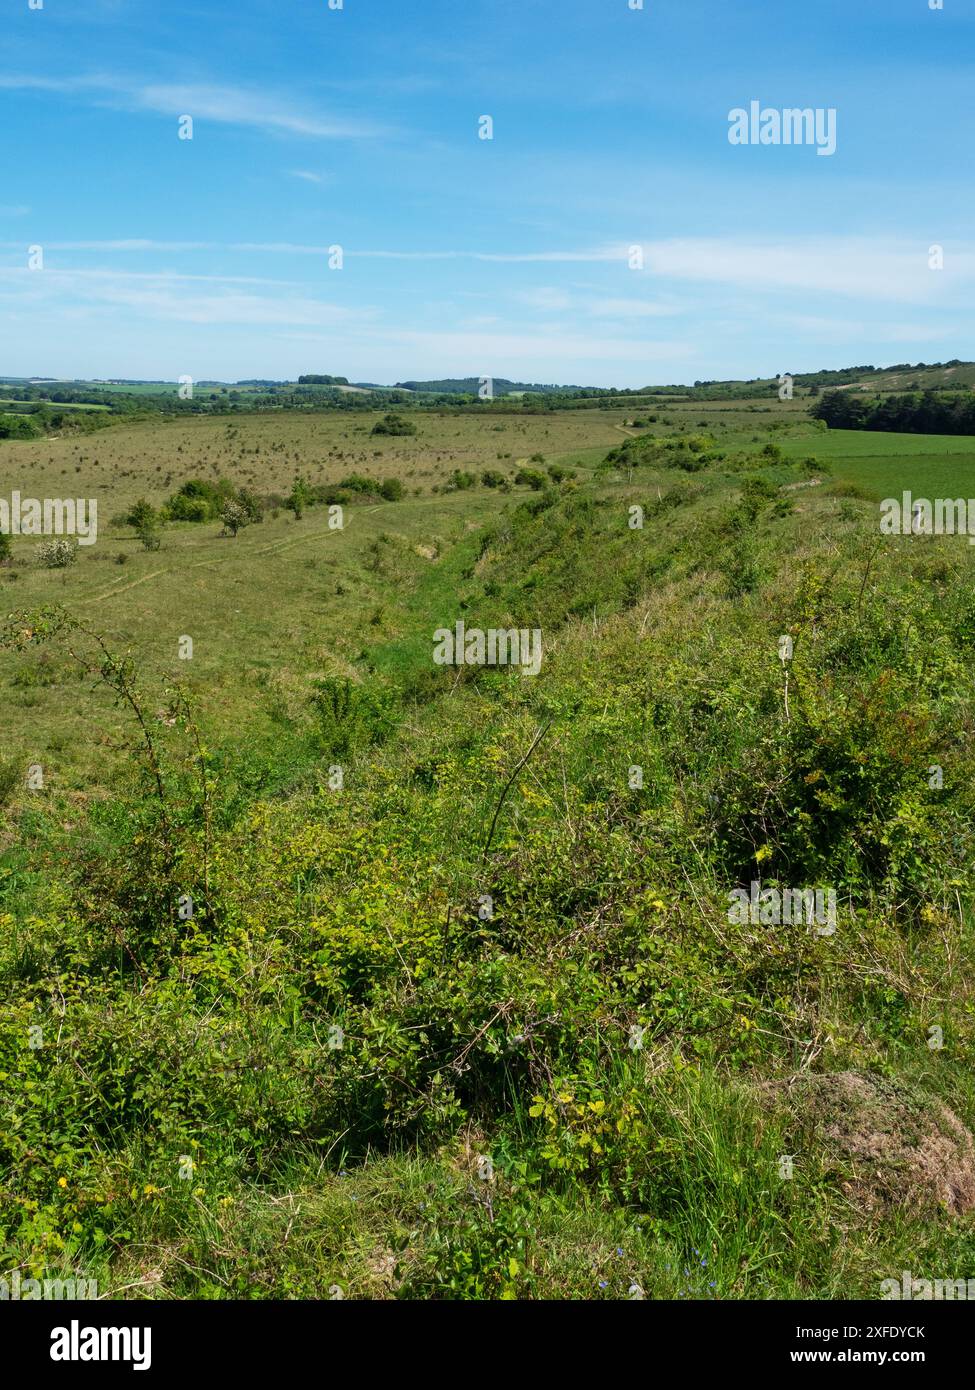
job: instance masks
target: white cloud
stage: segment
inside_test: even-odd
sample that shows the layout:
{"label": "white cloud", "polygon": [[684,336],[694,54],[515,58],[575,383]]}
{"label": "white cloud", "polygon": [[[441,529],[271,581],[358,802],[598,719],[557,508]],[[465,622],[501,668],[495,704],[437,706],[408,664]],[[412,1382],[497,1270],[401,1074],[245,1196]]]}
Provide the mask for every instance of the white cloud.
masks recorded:
{"label": "white cloud", "polygon": [[[63,241],[42,243],[46,251],[134,251],[181,252],[203,250],[220,250],[219,244],[203,242],[171,242],[146,239],[118,239],[112,240]],[[23,247],[23,242],[0,242],[0,248],[18,250]]]}
{"label": "white cloud", "polygon": [[547,312],[556,312],[570,309],[572,302],[571,298],[565,291],[552,287],[539,287],[539,288],[521,292],[514,296],[518,301],[532,308]]}
{"label": "white cloud", "polygon": [[620,318],[638,318],[671,316],[682,312],[674,306],[641,299],[606,298],[591,301],[586,305],[587,311],[597,317]]}
{"label": "white cloud", "polygon": [[823,338],[830,342],[860,342],[866,338],[905,343],[940,342],[949,338],[952,330],[945,324],[927,326],[900,322],[875,322],[868,324],[862,320],[842,319],[821,316],[797,315],[773,316],[769,321],[786,325],[791,331],[800,333],[804,339]]}
{"label": "white cloud", "polygon": [[485,375],[493,371],[500,375],[523,374],[530,363],[534,368],[555,362],[616,361],[635,365],[683,358],[691,353],[690,345],[680,341],[644,342],[625,338],[595,337],[587,334],[510,332],[506,333],[434,332],[390,329],[381,331],[382,343],[422,352],[427,361],[438,361],[453,375]]}
{"label": "white cloud", "polygon": [[[336,327],[374,320],[376,312],[370,309],[348,309],[299,293],[248,293],[248,287],[273,287],[276,292],[286,283],[248,277],[192,276],[170,273],[127,274],[110,271],[60,271],[48,268],[41,272],[9,267],[0,269],[0,296],[9,304],[25,307],[43,307],[67,314],[125,309],[147,318],[203,325],[294,325]],[[207,284],[207,291],[197,291],[195,286]]]}
{"label": "white cloud", "polygon": [[[757,291],[793,290],[809,293],[832,293],[863,299],[880,299],[922,303],[931,302],[950,285],[975,278],[975,251],[970,247],[959,247],[947,255],[945,272],[932,272],[928,267],[928,245],[863,238],[824,238],[778,242],[750,241],[721,238],[679,239],[643,243],[646,273],[664,279],[717,283]],[[624,257],[628,248],[616,247],[617,256]]]}
{"label": "white cloud", "polygon": [[328,139],[359,138],[383,134],[383,128],[372,124],[331,118],[299,110],[286,98],[271,96],[254,90],[198,84],[151,84],[131,91],[127,94],[143,108],[175,117],[185,113],[193,116],[195,120],[212,120],[220,123],[254,126],[302,136]]}
{"label": "white cloud", "polygon": [[247,126],[303,137],[331,139],[355,139],[390,134],[388,129],[370,122],[336,118],[300,108],[290,97],[254,89],[205,83],[138,83],[108,75],[59,78],[23,74],[0,76],[0,89],[50,92],[87,97],[96,105],[120,106],[126,109],[148,111],[176,118],[188,114],[196,120]]}
{"label": "white cloud", "polygon": [[29,278],[32,284],[38,282],[42,276],[44,282],[54,282],[64,285],[74,281],[83,282],[88,280],[113,281],[150,281],[162,283],[197,282],[275,286],[286,286],[295,282],[263,277],[191,274],[173,271],[121,272],[114,269],[89,269],[59,268],[48,264],[43,272],[34,272],[23,266],[0,267],[0,279],[19,281]]}

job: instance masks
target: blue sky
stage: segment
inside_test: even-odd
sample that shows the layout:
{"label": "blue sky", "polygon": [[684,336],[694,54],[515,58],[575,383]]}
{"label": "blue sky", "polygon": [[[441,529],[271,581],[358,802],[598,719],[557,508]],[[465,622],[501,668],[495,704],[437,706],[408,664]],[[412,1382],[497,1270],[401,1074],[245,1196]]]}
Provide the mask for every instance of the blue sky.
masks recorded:
{"label": "blue sky", "polygon": [[[970,331],[975,305],[974,0],[845,0],[645,0],[641,11],[624,0],[348,0],[336,11],[324,0],[66,0],[3,0],[0,100],[8,154],[0,187],[0,374],[228,380],[326,371],[368,381],[468,375],[620,386],[974,356]],[[766,107],[836,108],[837,152],[826,158],[807,145],[730,145],[728,112],[754,100]],[[43,270],[28,270],[28,246],[43,247]],[[944,246],[944,270],[929,269],[931,245]],[[478,139],[480,116],[493,117],[494,140]],[[329,270],[327,247],[343,247],[343,268]],[[182,115],[194,117],[193,140],[177,138]],[[643,270],[629,268],[630,247],[643,248]]]}

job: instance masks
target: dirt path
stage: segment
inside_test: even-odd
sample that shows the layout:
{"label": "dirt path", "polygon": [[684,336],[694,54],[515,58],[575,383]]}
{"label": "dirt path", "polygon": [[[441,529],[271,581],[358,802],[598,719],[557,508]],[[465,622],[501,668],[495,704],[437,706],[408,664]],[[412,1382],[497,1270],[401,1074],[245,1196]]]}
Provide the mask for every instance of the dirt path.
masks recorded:
{"label": "dirt path", "polygon": [[110,589],[99,595],[77,601],[81,604],[99,602],[107,598],[125,592],[162,574],[170,572],[166,569],[160,569],[122,586]]}
{"label": "dirt path", "polygon": [[[110,588],[102,593],[86,599],[78,600],[81,604],[98,603],[126,592],[161,575],[171,573],[177,569],[187,569],[204,567],[216,568],[220,562],[211,558],[177,566],[170,566],[154,571],[128,583]],[[310,532],[262,547],[250,553],[260,555],[276,554],[295,545],[309,541],[327,538],[336,534],[336,529],[328,528],[322,531]],[[377,506],[363,510],[369,512],[379,510]],[[347,530],[352,521],[348,521],[343,529]],[[230,552],[228,559],[235,552]]]}

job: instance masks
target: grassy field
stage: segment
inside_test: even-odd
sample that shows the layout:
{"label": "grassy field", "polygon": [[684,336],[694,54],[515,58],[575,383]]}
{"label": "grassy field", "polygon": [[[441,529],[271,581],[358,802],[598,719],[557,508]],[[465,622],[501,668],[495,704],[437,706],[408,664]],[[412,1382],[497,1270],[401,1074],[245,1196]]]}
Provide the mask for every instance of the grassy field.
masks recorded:
{"label": "grassy field", "polygon": [[[467,417],[422,418],[418,436],[398,439],[369,435],[378,414],[350,421],[345,417],[286,415],[227,422],[195,418],[116,427],[92,440],[11,441],[0,458],[0,496],[18,489],[26,496],[95,498],[99,509],[99,540],[67,570],[46,570],[30,562],[33,540],[15,541],[13,567],[0,574],[8,601],[26,606],[60,603],[132,651],[141,668],[159,682],[180,674],[194,691],[207,692],[208,721],[215,734],[248,723],[268,736],[308,694],[314,676],[350,673],[363,647],[362,635],[393,635],[404,620],[404,599],[422,573],[460,538],[495,516],[508,497],[490,489],[448,494],[439,491],[455,469],[478,470],[491,466],[510,476],[536,452],[594,463],[622,433],[603,413],[576,413],[559,418],[535,417],[483,424]],[[103,789],[122,757],[124,715],[103,695],[94,732],[84,686],[70,685],[74,699],[64,700],[64,667],[31,654],[9,669],[2,754],[46,766],[52,796],[65,792],[74,800]],[[143,497],[158,507],[187,479],[226,477],[238,486],[287,494],[297,470],[311,483],[336,482],[351,472],[402,479],[411,494],[401,504],[351,505],[342,531],[330,530],[325,509],[309,511],[300,523],[287,511],[276,511],[235,539],[222,536],[220,523],[170,525],[159,552],[146,552],[130,528],[110,522]],[[194,638],[193,662],[179,661],[179,638]]]}
{"label": "grassy field", "polygon": [[[63,571],[42,568],[27,537],[0,568],[3,623],[0,765],[0,1239],[8,1265],[37,1275],[84,1270],[106,1294],[130,1298],[871,1298],[904,1268],[966,1278],[975,1267],[975,1024],[971,862],[975,775],[975,550],[956,537],[881,537],[875,497],[975,495],[975,451],[965,439],[822,432],[798,404],[665,402],[638,428],[633,407],[492,417],[414,412],[415,437],[371,436],[376,414],[280,413],[116,424],[92,437],[0,442],[0,495],[98,498],[99,540]],[[286,495],[296,472],[317,485],[358,473],[405,484],[401,501],[350,503],[340,531],[316,505],[299,520],[279,506],[231,539],[217,522],[167,524],[154,551],[114,518],[143,498],[159,506],[192,477]],[[433,631],[463,619],[470,628],[538,628],[545,653],[540,673],[432,662]],[[729,916],[729,893],[760,879],[765,888],[829,887],[837,898],[836,931]],[[448,490],[453,470],[499,469],[509,486]],[[513,482],[519,468],[569,468],[538,490]],[[44,767],[44,787],[25,785],[29,765]]]}
{"label": "grassy field", "polygon": [[975,489],[975,443],[969,437],[887,433],[883,435],[866,431],[835,430],[809,437],[808,446],[805,437],[790,438],[782,445],[787,456],[795,458],[807,453],[826,464],[837,479],[857,484],[878,500],[909,490],[915,496],[934,498],[970,497]]}

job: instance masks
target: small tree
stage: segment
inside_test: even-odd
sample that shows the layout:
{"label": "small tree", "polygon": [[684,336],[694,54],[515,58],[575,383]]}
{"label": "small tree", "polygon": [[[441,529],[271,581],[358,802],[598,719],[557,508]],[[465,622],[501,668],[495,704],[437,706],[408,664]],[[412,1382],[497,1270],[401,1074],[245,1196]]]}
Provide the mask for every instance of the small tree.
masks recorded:
{"label": "small tree", "polygon": [[126,518],[127,524],[140,533],[147,527],[155,527],[158,521],[158,514],[151,504],[146,499],[140,499],[131,509]]}
{"label": "small tree", "polygon": [[234,500],[243,511],[246,518],[245,524],[259,523],[263,521],[264,506],[260,498],[249,490],[242,487],[237,492]]}
{"label": "small tree", "polygon": [[455,469],[448,482],[446,490],[451,492],[462,490],[468,490],[476,484],[476,477],[473,473],[459,469]]}
{"label": "small tree", "polygon": [[235,538],[241,528],[249,524],[249,517],[243,506],[238,501],[229,501],[224,507],[221,516],[224,528],[224,534],[228,534]]}
{"label": "small tree", "polygon": [[38,563],[45,568],[65,568],[77,560],[77,546],[66,540],[52,540],[38,546],[36,552]]}
{"label": "small tree", "polygon": [[5,532],[0,532],[0,565],[9,564],[12,556],[12,547],[9,535]]}
{"label": "small tree", "polygon": [[305,507],[309,501],[308,489],[300,474],[296,474],[286,506],[294,513],[296,521],[302,519]]}

